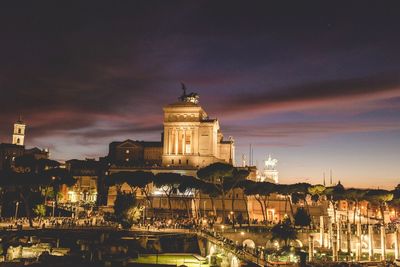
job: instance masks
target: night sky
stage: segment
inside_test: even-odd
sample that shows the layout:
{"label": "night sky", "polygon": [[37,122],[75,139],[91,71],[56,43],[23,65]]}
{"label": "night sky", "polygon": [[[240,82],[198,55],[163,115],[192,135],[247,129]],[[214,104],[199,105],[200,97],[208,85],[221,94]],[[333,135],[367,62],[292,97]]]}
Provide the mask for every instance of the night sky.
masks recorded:
{"label": "night sky", "polygon": [[189,91],[199,92],[201,104],[211,117],[218,117],[225,137],[233,136],[237,146],[237,164],[243,152],[248,154],[250,142],[254,148],[254,162],[261,166],[266,155],[270,154],[279,160],[280,182],[287,183],[301,181],[321,183],[324,171],[329,178],[329,169],[333,170],[334,181],[341,180],[346,186],[391,187],[400,182],[400,5],[389,1],[320,1],[316,2],[306,1],[228,1],[80,1],[64,4],[60,1],[11,1],[14,5],[2,3],[0,9],[0,142],[11,142],[12,123],[21,115],[28,125],[26,146],[50,147],[52,158],[63,160],[74,158],[97,157],[106,155],[109,142],[128,138],[136,140],[159,140],[162,127],[162,106],[176,101],[181,92],[180,81],[185,82]]}

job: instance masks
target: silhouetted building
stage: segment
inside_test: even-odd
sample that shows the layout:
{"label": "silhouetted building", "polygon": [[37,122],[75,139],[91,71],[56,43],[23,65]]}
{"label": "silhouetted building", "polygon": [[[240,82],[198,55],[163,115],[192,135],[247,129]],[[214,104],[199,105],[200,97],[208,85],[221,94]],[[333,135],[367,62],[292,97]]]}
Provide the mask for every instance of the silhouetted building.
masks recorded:
{"label": "silhouetted building", "polygon": [[36,147],[28,149],[25,148],[25,135],[26,125],[21,119],[14,123],[14,127],[12,137],[12,143],[0,143],[0,169],[7,169],[12,167],[14,162],[15,158],[24,155],[31,155],[37,159],[46,159],[49,157],[49,153],[48,149],[40,149]]}
{"label": "silhouetted building", "polygon": [[162,142],[135,141],[129,139],[121,142],[114,142],[110,143],[109,148],[109,153],[107,158],[109,163],[114,164],[120,166],[146,166],[161,165],[162,155]]}

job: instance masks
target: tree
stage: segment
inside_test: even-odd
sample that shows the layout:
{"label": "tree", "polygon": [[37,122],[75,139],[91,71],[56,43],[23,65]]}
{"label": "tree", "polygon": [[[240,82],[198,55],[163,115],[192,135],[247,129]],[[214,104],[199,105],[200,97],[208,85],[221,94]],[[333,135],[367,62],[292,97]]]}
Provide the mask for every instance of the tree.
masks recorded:
{"label": "tree", "polygon": [[151,172],[141,171],[123,171],[111,174],[108,179],[108,186],[112,185],[117,187],[117,191],[120,191],[123,184],[125,183],[129,185],[131,189],[132,193],[136,195],[138,190],[143,194],[149,203],[151,208],[153,207],[150,194],[151,188],[151,184],[154,180],[155,175]]}
{"label": "tree", "polygon": [[181,174],[175,173],[158,173],[155,177],[154,182],[155,186],[161,189],[165,194],[167,198],[171,217],[173,216],[173,211],[172,207],[171,198],[173,193],[176,193],[181,181],[183,179]]}
{"label": "tree", "polygon": [[42,217],[46,216],[46,206],[42,204],[38,204],[34,209],[34,212],[37,216]]}
{"label": "tree", "polygon": [[128,193],[118,192],[116,199],[114,203],[114,212],[115,220],[120,223],[123,228],[127,229],[131,228],[133,224],[138,222],[140,219],[142,208],[138,206],[138,204],[134,194]]}
{"label": "tree", "polygon": [[154,174],[152,172],[140,171],[136,171],[132,173],[131,179],[129,179],[128,184],[129,185],[133,188],[140,189],[142,194],[143,194],[150,205],[151,210],[153,207],[153,205],[151,197],[151,192],[152,188],[151,184],[152,184],[155,178]]}
{"label": "tree", "polygon": [[294,223],[296,226],[305,227],[309,227],[311,224],[311,218],[307,210],[302,207],[300,208],[298,208],[294,216]]}
{"label": "tree", "polygon": [[231,192],[231,208],[232,212],[235,212],[235,207],[234,203],[236,199],[234,189],[240,188],[240,183],[246,180],[249,174],[248,170],[238,168],[234,168],[231,164],[221,163],[215,163],[201,169],[197,173],[198,177],[204,181],[212,184],[217,192],[218,193],[214,195],[219,195],[222,201],[223,223],[226,219],[226,212],[225,201],[227,193]]}
{"label": "tree", "polygon": [[247,179],[245,180],[240,182],[238,186],[239,187],[243,190],[244,194],[244,195],[243,199],[246,210],[247,220],[248,225],[250,226],[250,214],[248,208],[248,200],[247,196],[251,194],[247,194],[254,188],[254,184],[255,182],[251,180],[247,180]]}
{"label": "tree", "polygon": [[34,173],[20,173],[13,171],[3,171],[0,175],[0,182],[2,186],[8,188],[5,190],[11,191],[15,190],[17,198],[15,201],[18,202],[22,202],[26,215],[29,220],[30,226],[33,227],[32,216],[32,208],[33,200],[37,198],[38,194],[40,197],[40,192],[39,187],[48,183],[44,178],[44,177]]}
{"label": "tree", "polygon": [[[203,182],[203,183],[200,189],[203,194],[207,194],[211,202],[211,204],[213,211],[214,216],[218,215],[217,214],[215,203],[215,198],[219,197],[220,195],[219,191],[217,189],[214,184],[206,182]],[[204,215],[205,217],[205,214]]]}
{"label": "tree", "polygon": [[314,202],[318,202],[323,195],[326,188],[322,185],[318,184],[317,185],[313,185],[308,188],[308,192],[311,196],[311,200]]}
{"label": "tree", "polygon": [[65,169],[57,167],[46,170],[41,174],[45,176],[47,181],[49,181],[49,184],[52,188],[54,193],[55,209],[59,208],[58,207],[58,197],[60,192],[60,188],[63,184],[69,187],[75,184],[76,183],[76,179],[75,179],[71,176],[69,171]]}
{"label": "tree", "polygon": [[25,209],[26,216],[28,217],[30,226],[33,227],[32,216],[34,201],[38,200],[38,195],[40,196],[43,187],[56,186],[63,184],[73,184],[74,180],[65,169],[60,169],[60,165],[57,161],[46,159],[37,159],[32,155],[24,155],[15,159],[15,165],[13,169],[0,172],[0,185],[9,189],[7,190],[15,190],[20,198],[15,201],[21,200]]}
{"label": "tree", "polygon": [[219,163],[214,163],[207,166],[197,171],[197,176],[202,180],[211,183],[215,188],[218,193],[221,197],[222,205],[222,215],[224,224],[226,221],[226,214],[225,201],[227,192],[231,190],[234,185],[231,181],[234,168],[231,164],[223,163],[217,162]]}
{"label": "tree", "polygon": [[297,238],[297,233],[293,226],[288,218],[286,218],[281,222],[275,225],[271,228],[272,238],[272,240],[277,240],[281,242],[283,241],[286,247],[288,246],[291,240],[296,240]]}
{"label": "tree", "polygon": [[188,217],[189,219],[191,216],[191,214],[189,206],[189,201],[192,201],[193,198],[196,194],[196,190],[197,190],[201,189],[204,183],[203,181],[192,176],[182,176],[182,178],[178,187],[179,192],[181,193],[183,198]]}
{"label": "tree", "polygon": [[[226,179],[226,183],[224,187],[231,192],[231,197],[232,195],[231,202],[231,209],[234,213],[235,211],[235,207],[234,203],[236,198],[234,190],[241,187],[241,183],[245,181],[249,175],[249,171],[244,169],[234,168],[231,177]],[[247,210],[247,206],[246,204],[246,208]]]}
{"label": "tree", "polygon": [[247,184],[245,190],[245,194],[254,196],[254,197],[260,205],[264,221],[268,221],[268,212],[267,214],[269,203],[269,199],[270,195],[277,192],[277,189],[278,185],[268,182],[258,182],[246,181],[245,183]]}

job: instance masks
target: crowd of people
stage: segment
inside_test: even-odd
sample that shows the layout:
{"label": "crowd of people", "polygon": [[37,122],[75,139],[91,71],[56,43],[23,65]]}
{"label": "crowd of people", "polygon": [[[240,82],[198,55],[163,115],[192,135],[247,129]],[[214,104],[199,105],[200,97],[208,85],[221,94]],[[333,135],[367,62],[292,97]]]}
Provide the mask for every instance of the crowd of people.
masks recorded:
{"label": "crowd of people", "polygon": [[[63,228],[86,227],[117,227],[116,223],[104,220],[104,217],[97,217],[77,219],[69,217],[45,217],[43,218],[33,218],[32,223],[34,228]],[[29,219],[25,217],[22,217],[17,219],[13,218],[2,218],[0,221],[0,225],[3,230],[21,230],[25,228],[31,228],[30,226]]]}

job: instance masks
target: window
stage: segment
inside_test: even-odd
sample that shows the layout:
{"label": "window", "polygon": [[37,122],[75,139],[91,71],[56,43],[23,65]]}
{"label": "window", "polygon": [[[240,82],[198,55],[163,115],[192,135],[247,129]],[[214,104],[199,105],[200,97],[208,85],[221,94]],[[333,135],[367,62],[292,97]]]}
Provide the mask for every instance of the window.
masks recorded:
{"label": "window", "polygon": [[18,134],[21,134],[21,128],[18,128]]}
{"label": "window", "polygon": [[181,163],[181,159],[179,159],[179,166]]}
{"label": "window", "polygon": [[189,160],[187,158],[186,163],[188,166],[189,164]]}
{"label": "window", "polygon": [[171,162],[172,166],[174,163],[174,159],[172,159]]}
{"label": "window", "polygon": [[20,140],[21,139],[17,138],[17,144],[20,144]]}

